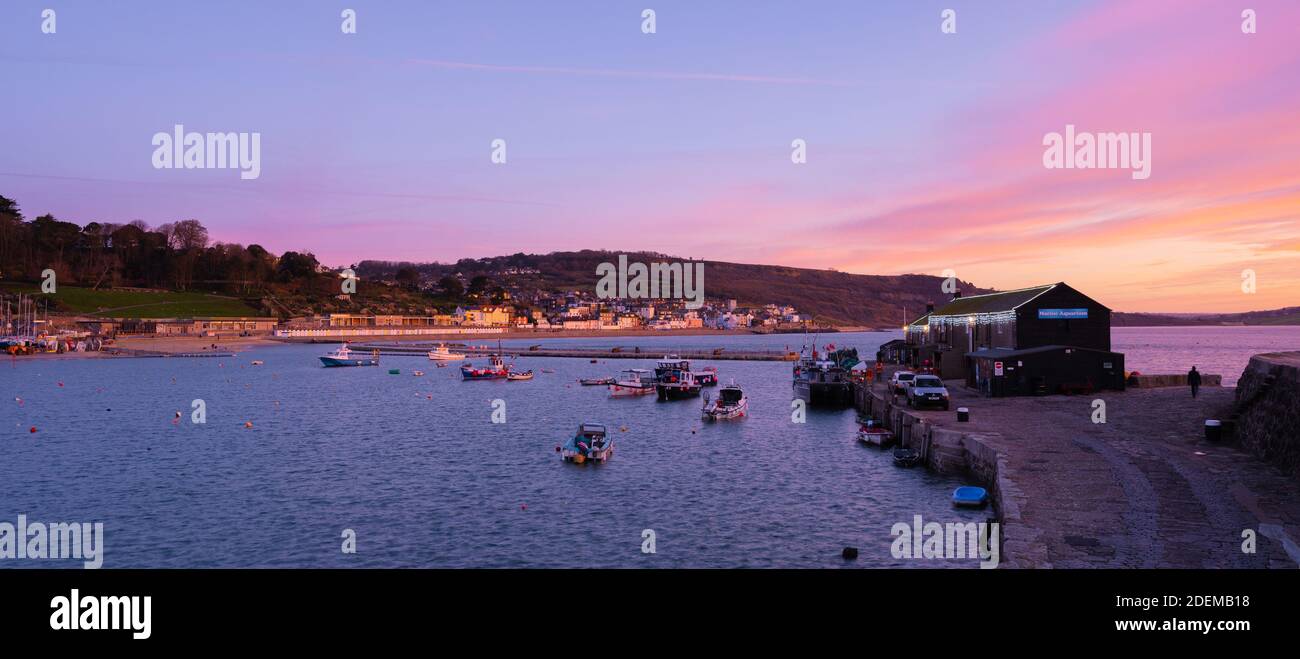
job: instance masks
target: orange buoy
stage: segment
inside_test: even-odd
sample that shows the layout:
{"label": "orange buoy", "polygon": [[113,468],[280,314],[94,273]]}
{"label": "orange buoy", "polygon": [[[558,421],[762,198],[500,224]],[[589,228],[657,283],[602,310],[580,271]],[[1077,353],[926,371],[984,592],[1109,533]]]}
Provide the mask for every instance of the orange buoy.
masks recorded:
{"label": "orange buoy", "polygon": [[35,426],[31,426],[29,430],[29,433],[35,433],[37,432],[37,428]]}
{"label": "orange buoy", "polygon": [[252,429],[253,425],[251,421],[246,421],[244,425],[245,429],[246,428]]}

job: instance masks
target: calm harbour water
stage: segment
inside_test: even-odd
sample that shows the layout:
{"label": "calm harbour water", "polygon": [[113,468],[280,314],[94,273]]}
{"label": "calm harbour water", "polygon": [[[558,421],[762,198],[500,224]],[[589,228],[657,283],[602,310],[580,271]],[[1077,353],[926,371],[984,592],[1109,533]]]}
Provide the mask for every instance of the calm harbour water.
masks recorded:
{"label": "calm harbour water", "polygon": [[[776,362],[704,362],[747,389],[751,417],[715,425],[699,421],[699,400],[662,403],[648,397],[611,400],[603,387],[580,387],[577,378],[612,375],[622,368],[651,367],[657,352],[688,348],[777,349],[801,344],[800,335],[551,339],[547,344],[642,346],[646,360],[519,359],[519,366],[539,371],[530,382],[461,382],[455,366],[440,369],[421,357],[385,357],[380,368],[323,369],[316,358],[328,345],[284,346],[247,351],[234,358],[16,360],[0,368],[0,521],[104,522],[106,567],[362,566],[495,567],[869,567],[937,565],[892,559],[890,527],[920,514],[929,522],[982,521],[989,512],[954,510],[948,496],[963,480],[893,467],[888,454],[855,444],[853,411],[810,411],[806,424],[790,423],[790,365]],[[1300,348],[1300,328],[1124,328],[1115,330],[1115,349],[1127,352],[1129,369],[1182,372],[1190,362],[1234,381],[1251,353]],[[582,420],[605,423],[618,443],[608,465],[563,465],[554,450]],[[820,342],[853,346],[867,356],[896,333],[825,334]],[[0,567],[80,566],[79,561],[3,561]],[[357,531],[357,554],[342,555],[340,533],[345,527]],[[206,402],[207,424],[189,423],[192,400]],[[506,403],[506,424],[491,424],[494,398]],[[656,554],[641,553],[643,529],[656,533]],[[838,556],[844,546],[860,547],[860,559],[848,563]],[[506,342],[517,349],[543,341]]]}

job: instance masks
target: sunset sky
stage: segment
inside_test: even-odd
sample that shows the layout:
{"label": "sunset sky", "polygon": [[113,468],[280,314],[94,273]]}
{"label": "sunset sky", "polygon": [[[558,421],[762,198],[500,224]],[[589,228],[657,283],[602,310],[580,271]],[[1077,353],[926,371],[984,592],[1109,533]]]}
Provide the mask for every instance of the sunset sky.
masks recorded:
{"label": "sunset sky", "polygon": [[[1242,311],[1300,304],[1300,3],[1294,0],[974,1],[715,2],[643,0],[533,1],[19,2],[0,4],[0,74],[7,96],[0,126],[0,194],[18,200],[29,219],[47,212],[76,223],[200,219],[216,240],[314,252],[331,266],[371,259],[426,261],[572,249],[653,250],[687,257],[883,274],[954,272],[983,287],[1010,288],[1063,280],[1119,311]],[[196,132],[261,132],[261,177],[245,181],[233,170],[154,170],[151,137],[179,123]],[[1044,168],[1044,135],[1071,125],[1088,132],[1151,132],[1151,178],[1134,181],[1128,170]],[[491,141],[507,141],[508,164],[490,163]],[[339,31],[345,6],[357,10],[357,34]],[[657,34],[641,34],[641,10],[657,12]],[[807,140],[808,163],[791,163],[793,139]],[[944,8],[957,11],[957,34],[939,31]],[[57,33],[41,33],[41,11],[57,10]],[[1258,33],[1242,34],[1244,7],[1257,11]],[[1257,293],[1240,290],[1244,269],[1257,273]]]}

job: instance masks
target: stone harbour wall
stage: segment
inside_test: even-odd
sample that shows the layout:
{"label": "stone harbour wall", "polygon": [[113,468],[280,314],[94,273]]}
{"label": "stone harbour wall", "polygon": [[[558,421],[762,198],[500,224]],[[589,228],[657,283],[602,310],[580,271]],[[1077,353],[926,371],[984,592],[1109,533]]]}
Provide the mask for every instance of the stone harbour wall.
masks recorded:
{"label": "stone harbour wall", "polygon": [[[1187,374],[1138,374],[1129,377],[1128,386],[1136,388],[1171,387],[1189,387]],[[1208,374],[1202,373],[1202,387],[1216,387],[1222,385],[1222,376],[1218,374]]]}
{"label": "stone harbour wall", "polygon": [[1003,456],[986,441],[992,434],[936,426],[916,412],[896,403],[891,396],[859,386],[856,393],[856,408],[864,414],[881,419],[886,427],[894,432],[899,445],[919,450],[924,454],[926,467],[942,474],[964,475],[989,491],[995,513],[1001,523],[1002,565],[1006,567],[1034,567],[1046,564],[1047,547],[1039,539],[1040,532],[1022,523],[1021,512],[1025,497],[1014,479],[1014,471]]}
{"label": "stone harbour wall", "polygon": [[1259,354],[1251,358],[1237,385],[1233,416],[1230,420],[1235,437],[1241,446],[1261,459],[1277,464],[1293,476],[1300,477],[1300,352]]}

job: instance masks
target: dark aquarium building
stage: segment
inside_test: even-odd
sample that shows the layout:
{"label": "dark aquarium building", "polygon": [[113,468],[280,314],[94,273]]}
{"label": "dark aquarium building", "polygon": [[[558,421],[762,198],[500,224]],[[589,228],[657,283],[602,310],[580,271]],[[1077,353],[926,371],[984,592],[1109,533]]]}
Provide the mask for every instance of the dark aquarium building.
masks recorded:
{"label": "dark aquarium building", "polygon": [[932,370],[945,379],[964,379],[969,386],[992,396],[1087,392],[1124,387],[1124,355],[1110,351],[1110,309],[1064,283],[1058,283],[963,298],[960,293],[948,303],[907,324],[905,340],[916,348],[912,366]]}

